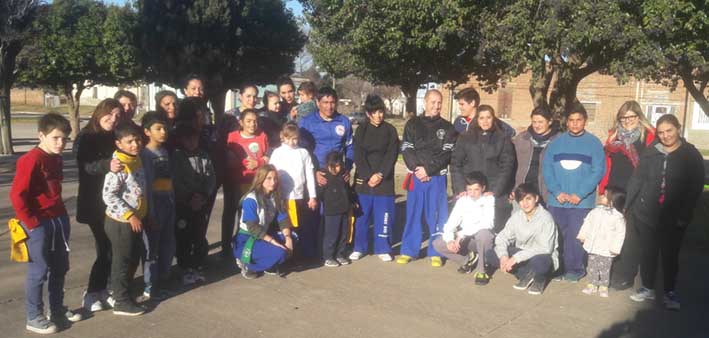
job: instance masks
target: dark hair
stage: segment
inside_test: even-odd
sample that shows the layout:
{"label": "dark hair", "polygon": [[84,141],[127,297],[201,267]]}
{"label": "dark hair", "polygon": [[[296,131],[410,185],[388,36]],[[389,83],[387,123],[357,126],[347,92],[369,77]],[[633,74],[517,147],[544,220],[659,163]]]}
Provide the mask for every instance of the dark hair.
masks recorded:
{"label": "dark hair", "polygon": [[121,105],[117,99],[109,98],[103,100],[96,106],[88,123],[85,128],[92,133],[104,132],[100,125],[100,120],[105,116],[111,114],[112,111],[117,108],[122,109]]}
{"label": "dark hair", "polygon": [[468,174],[464,177],[465,181],[465,185],[468,186],[476,184],[478,184],[484,187],[488,186],[487,185],[487,179],[485,175],[481,172],[477,171],[475,171]]}
{"label": "dark hair", "polygon": [[329,168],[333,167],[337,165],[344,166],[343,157],[342,153],[335,151],[328,153],[325,160],[327,168]]}
{"label": "dark hair", "polygon": [[365,112],[370,114],[380,110],[385,112],[386,111],[386,107],[383,100],[377,95],[370,94],[369,96],[368,94],[365,100],[364,107]]}
{"label": "dark hair", "polygon": [[671,124],[677,128],[677,129],[681,129],[681,125],[679,121],[675,115],[670,114],[666,114],[664,115],[663,115],[658,119],[656,123],[656,127],[660,127],[658,126],[663,123],[667,123]]}
{"label": "dark hair", "polygon": [[114,130],[114,136],[116,140],[120,140],[126,137],[133,136],[142,139],[142,130],[131,121],[126,121],[118,124]]}
{"label": "dark hair", "polygon": [[38,131],[45,135],[50,134],[53,130],[58,129],[66,135],[70,134],[72,129],[69,121],[65,117],[58,113],[54,112],[50,112],[42,116],[38,121]]}
{"label": "dark hair", "polygon": [[514,190],[515,200],[519,203],[525,197],[529,195],[530,195],[534,196],[539,198],[540,194],[536,186],[536,185],[529,183],[522,183]]}
{"label": "dark hair", "polygon": [[195,136],[199,136],[200,133],[198,129],[188,124],[180,124],[176,126],[175,132],[175,136],[176,136],[178,140],[186,138]]}
{"label": "dark hair", "polygon": [[118,90],[114,95],[114,99],[118,100],[122,97],[126,97],[130,99],[133,102],[137,103],[137,96],[133,93],[129,91],[121,89],[122,90]]}
{"label": "dark hair", "polygon": [[541,104],[533,109],[530,115],[530,118],[536,115],[543,117],[544,119],[548,121],[552,121],[553,119],[553,115],[551,111],[548,106],[549,105],[543,104]]}
{"label": "dark hair", "polygon": [[177,96],[175,92],[168,90],[164,90],[157,92],[155,95],[155,100],[157,107],[158,110],[160,110],[160,103],[164,97],[171,96],[175,98],[177,101]]}
{"label": "dark hair", "polygon": [[567,118],[572,114],[577,113],[582,115],[584,119],[588,120],[588,114],[585,108],[581,102],[575,101],[569,105],[567,110],[566,117]]}
{"label": "dark hair", "polygon": [[290,77],[286,76],[281,76],[283,77],[279,77],[276,82],[277,91],[281,92],[280,91],[281,86],[286,85],[290,85],[295,91],[295,86],[293,82]]}
{"label": "dark hair", "polygon": [[317,88],[315,84],[311,81],[305,81],[299,85],[298,89],[299,93],[301,91],[309,95],[315,95],[317,92]]}
{"label": "dark hair", "polygon": [[617,187],[606,187],[605,191],[609,202],[611,207],[615,208],[617,210],[622,213],[624,212],[623,210],[625,207],[626,198],[626,194],[624,190]]}
{"label": "dark hair", "polygon": [[240,95],[244,93],[248,88],[252,88],[255,89],[257,96],[259,91],[257,86],[255,84],[247,82],[239,86],[238,90]]}
{"label": "dark hair", "polygon": [[256,109],[252,109],[248,108],[250,109],[246,109],[240,112],[239,117],[239,121],[243,121],[247,115],[252,114],[256,115],[257,118],[258,116],[258,112]]}
{"label": "dark hair", "polygon": [[162,114],[156,111],[149,111],[142,116],[141,123],[142,128],[146,129],[150,129],[154,124],[162,124],[166,126],[168,124],[166,117]]}
{"label": "dark hair", "polygon": [[283,125],[282,129],[280,134],[282,138],[291,137],[299,137],[300,133],[299,128],[294,122],[290,121]]}
{"label": "dark hair", "polygon": [[336,92],[333,88],[329,87],[323,87],[321,88],[320,88],[316,96],[318,101],[319,101],[323,98],[328,96],[333,97],[336,102],[338,98]]}
{"label": "dark hair", "polygon": [[198,97],[186,97],[180,101],[176,121],[190,121],[198,117],[198,112],[208,112],[207,102],[204,98]]}
{"label": "dark hair", "polygon": [[480,103],[480,96],[478,92],[473,88],[472,87],[470,88],[466,88],[457,93],[453,98],[457,100],[462,99],[468,103],[472,103],[473,101],[475,102],[474,106],[478,106]]}
{"label": "dark hair", "polygon": [[187,87],[191,81],[195,80],[199,80],[204,86],[204,82],[203,80],[199,75],[195,73],[190,73],[192,74],[187,75],[183,81],[182,84],[183,93],[184,93],[184,89],[187,88]]}
{"label": "dark hair", "polygon": [[493,107],[489,105],[484,104],[478,106],[476,112],[475,116],[473,120],[474,124],[474,127],[479,130],[481,130],[481,128],[478,122],[478,118],[479,118],[481,112],[485,111],[490,112],[493,122],[492,120],[492,125],[491,129],[493,130],[497,129],[501,129],[501,123],[497,117],[496,116],[495,111]]}
{"label": "dark hair", "polygon": [[268,90],[264,92],[263,101],[264,110],[268,110],[268,102],[271,97],[275,97],[280,100],[280,98],[278,94]]}

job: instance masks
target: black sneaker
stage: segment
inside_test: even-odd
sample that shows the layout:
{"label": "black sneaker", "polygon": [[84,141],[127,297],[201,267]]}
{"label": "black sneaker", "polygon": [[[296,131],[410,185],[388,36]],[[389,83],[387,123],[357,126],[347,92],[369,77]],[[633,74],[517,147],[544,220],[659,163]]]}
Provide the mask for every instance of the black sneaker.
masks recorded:
{"label": "black sneaker", "polygon": [[534,280],[528,290],[528,294],[533,295],[540,295],[543,293],[544,289],[544,281],[542,281]]}
{"label": "black sneaker", "polygon": [[468,274],[473,272],[474,270],[475,263],[476,263],[478,259],[478,255],[477,255],[473,252],[471,252],[468,257],[468,260],[462,265],[457,269],[457,272],[463,274]]}
{"label": "black sneaker", "polygon": [[483,272],[477,272],[475,276],[475,284],[478,285],[483,286],[488,284],[490,279],[489,275]]}
{"label": "black sneaker", "polygon": [[123,303],[116,302],[113,311],[113,315],[132,316],[139,316],[145,313],[145,309],[137,305],[130,301],[128,302],[121,302]]}
{"label": "black sneaker", "polygon": [[275,266],[272,268],[264,271],[265,274],[275,276],[282,277],[283,275],[281,271],[280,270],[279,266]]}
{"label": "black sneaker", "polygon": [[337,257],[336,259],[339,264],[342,265],[349,265],[351,263],[350,260],[344,257]]}
{"label": "black sneaker", "polygon": [[534,279],[534,273],[530,270],[526,275],[521,278],[518,283],[513,286],[514,289],[519,290],[525,290],[533,283]]}
{"label": "black sneaker", "polygon": [[339,267],[340,265],[338,261],[333,259],[328,259],[324,262],[324,266],[327,267]]}

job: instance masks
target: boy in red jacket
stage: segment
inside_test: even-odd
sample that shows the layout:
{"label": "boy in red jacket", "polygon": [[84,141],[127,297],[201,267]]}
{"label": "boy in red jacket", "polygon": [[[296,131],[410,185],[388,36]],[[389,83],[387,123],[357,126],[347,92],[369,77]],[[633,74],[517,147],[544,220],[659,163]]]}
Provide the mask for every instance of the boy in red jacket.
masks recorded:
{"label": "boy in red jacket", "polygon": [[[49,112],[38,120],[39,145],[18,159],[16,167],[16,172],[10,193],[10,199],[18,219],[29,237],[27,243],[29,259],[25,289],[26,291],[27,330],[42,334],[56,333],[57,327],[81,320],[81,315],[68,310],[63,304],[65,275],[69,268],[69,245],[70,226],[67,212],[63,203],[61,195],[63,174],[63,166],[61,154],[65,147],[71,128],[68,120],[59,114]],[[42,293],[44,280],[48,280],[49,303],[51,321],[45,317]]]}

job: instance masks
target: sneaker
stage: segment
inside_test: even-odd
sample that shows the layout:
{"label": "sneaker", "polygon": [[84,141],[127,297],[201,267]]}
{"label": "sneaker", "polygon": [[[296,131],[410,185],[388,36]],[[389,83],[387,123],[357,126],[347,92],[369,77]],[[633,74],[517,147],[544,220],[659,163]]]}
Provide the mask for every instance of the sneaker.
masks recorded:
{"label": "sneaker", "polygon": [[264,271],[265,274],[275,276],[281,277],[283,275],[280,270],[279,266],[275,266],[272,268]]}
{"label": "sneaker", "polygon": [[144,291],[142,295],[141,300],[138,302],[143,302],[151,300],[158,301],[162,301],[168,298],[169,298],[169,294],[165,291],[164,290],[160,290],[152,289],[152,291]]}
{"label": "sneaker", "polygon": [[609,290],[607,286],[600,286],[598,289],[599,296],[603,298],[608,298],[609,296]]}
{"label": "sneaker", "polygon": [[572,283],[577,283],[580,279],[584,277],[584,275],[582,274],[567,273],[563,276],[563,280]]}
{"label": "sneaker", "polygon": [[678,311],[680,310],[680,300],[678,294],[674,291],[667,291],[663,297],[663,301],[667,310],[671,310]]}
{"label": "sneaker", "polygon": [[90,292],[84,291],[82,298],[81,306],[88,311],[92,312],[96,312],[104,310],[104,307],[101,301],[99,292]]}
{"label": "sneaker", "polygon": [[349,255],[349,259],[353,261],[356,261],[362,258],[363,257],[363,253],[362,252],[354,251]]}
{"label": "sneaker", "polygon": [[123,303],[115,303],[113,310],[113,315],[130,316],[139,316],[145,313],[145,309],[135,304],[131,301]]}
{"label": "sneaker", "polygon": [[542,281],[533,280],[531,284],[528,289],[528,294],[533,295],[541,295],[543,292],[545,283]]}
{"label": "sneaker", "polygon": [[462,265],[457,269],[457,272],[463,274],[468,274],[473,272],[474,270],[474,266],[478,259],[478,256],[473,252],[471,252],[468,257],[468,260]]}
{"label": "sneaker", "polygon": [[250,280],[254,279],[258,277],[258,273],[250,271],[249,270],[245,265],[244,268],[241,269],[241,274],[245,279]]}
{"label": "sneaker", "polygon": [[401,255],[396,259],[396,263],[401,264],[407,264],[411,262],[412,258],[413,257],[405,255]]}
{"label": "sneaker", "polygon": [[611,282],[610,289],[614,290],[615,291],[623,291],[628,289],[632,287],[633,286],[633,282],[623,281],[619,281],[621,282]]}
{"label": "sneaker", "polygon": [[61,323],[66,321],[74,323],[82,320],[83,316],[78,312],[74,312],[65,307],[60,310],[60,311],[51,313],[49,319],[51,321],[58,325]]}
{"label": "sneaker", "polygon": [[339,264],[342,265],[348,265],[352,262],[346,258],[344,257],[337,257],[336,259]]}
{"label": "sneaker", "polygon": [[202,283],[206,282],[206,278],[203,273],[204,272],[198,271],[193,271],[193,277],[195,281],[195,282]]}
{"label": "sneaker", "polygon": [[441,267],[443,264],[441,257],[434,256],[432,257],[431,258],[431,266],[434,267]]}
{"label": "sneaker", "polygon": [[590,295],[594,294],[599,291],[599,288],[596,286],[592,284],[587,284],[587,286],[581,291],[585,294]]}
{"label": "sneaker", "polygon": [[380,260],[384,262],[391,262],[393,259],[391,255],[387,253],[383,253],[385,254],[379,254],[377,255]]}
{"label": "sneaker", "polygon": [[635,293],[630,296],[630,299],[637,302],[642,302],[646,300],[654,300],[655,298],[655,291],[644,287],[640,287]]}
{"label": "sneaker", "polygon": [[57,332],[57,326],[46,318],[44,315],[40,315],[31,320],[26,322],[26,329],[29,331],[40,334],[52,334]]}
{"label": "sneaker", "polygon": [[187,286],[195,284],[198,281],[196,281],[194,272],[190,269],[189,269],[183,274],[182,278],[182,282],[184,286]]}
{"label": "sneaker", "polygon": [[514,289],[519,290],[525,290],[533,283],[534,279],[534,273],[530,270],[525,276],[518,281],[518,283],[513,286]]}
{"label": "sneaker", "polygon": [[339,267],[340,265],[337,260],[332,259],[328,259],[324,262],[324,266],[327,267]]}
{"label": "sneaker", "polygon": [[103,306],[103,308],[112,308],[115,303],[115,301],[111,294],[110,294],[108,290],[105,289],[98,292],[98,296]]}
{"label": "sneaker", "polygon": [[236,258],[236,263],[239,268],[243,270],[244,266],[244,265],[240,258]]}
{"label": "sneaker", "polygon": [[483,286],[488,284],[490,279],[490,278],[488,274],[482,272],[478,272],[475,276],[475,284],[478,285]]}
{"label": "sneaker", "polygon": [[115,307],[115,303],[116,303],[114,298],[110,295],[105,299],[105,304],[109,306],[107,307],[113,308]]}

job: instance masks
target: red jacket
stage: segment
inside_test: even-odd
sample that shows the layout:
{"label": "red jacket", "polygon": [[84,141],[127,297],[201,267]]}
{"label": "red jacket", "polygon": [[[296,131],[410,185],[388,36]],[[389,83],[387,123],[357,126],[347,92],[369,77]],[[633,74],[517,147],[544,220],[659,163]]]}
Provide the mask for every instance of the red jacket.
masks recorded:
{"label": "red jacket", "polygon": [[[604,194],[605,190],[608,183],[611,171],[612,163],[610,156],[610,154],[606,149],[605,153],[606,157],[606,169],[605,174],[603,178],[599,184],[598,192],[600,195]],[[649,146],[655,139],[655,129],[646,129],[645,134],[645,147]],[[613,136],[614,130],[609,130],[609,136],[605,144],[607,145],[612,141],[611,138]]]}
{"label": "red jacket", "polygon": [[239,130],[229,133],[227,141],[227,151],[231,152],[234,157],[227,165],[227,174],[224,180],[240,184],[250,184],[254,177],[256,170],[248,170],[245,165],[247,159],[252,159],[257,161],[257,166],[260,167],[267,163],[264,158],[268,151],[268,138],[265,132],[258,131],[256,135],[250,138],[243,138]]}
{"label": "red jacket", "polygon": [[61,197],[63,174],[63,162],[61,156],[48,154],[36,147],[18,159],[16,166],[16,171],[10,192],[10,199],[18,219],[29,229],[35,228],[44,220],[68,215]]}

